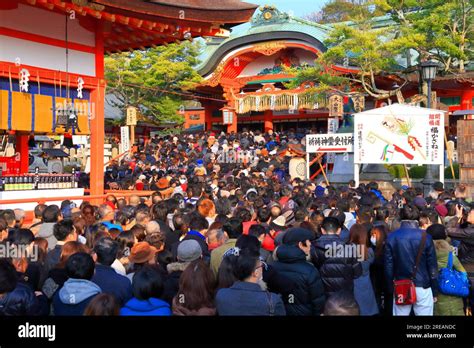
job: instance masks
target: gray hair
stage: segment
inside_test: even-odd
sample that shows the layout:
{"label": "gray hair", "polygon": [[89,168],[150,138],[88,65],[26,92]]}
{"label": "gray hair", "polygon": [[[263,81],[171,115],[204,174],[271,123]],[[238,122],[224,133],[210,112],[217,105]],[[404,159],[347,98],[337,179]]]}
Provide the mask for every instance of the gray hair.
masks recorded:
{"label": "gray hair", "polygon": [[25,212],[23,209],[17,208],[15,210],[14,208],[15,219],[16,221],[20,221],[25,218],[26,213]]}
{"label": "gray hair", "polygon": [[156,233],[160,233],[160,225],[155,221],[152,221],[148,222],[145,229],[146,229],[146,235],[148,235]]}

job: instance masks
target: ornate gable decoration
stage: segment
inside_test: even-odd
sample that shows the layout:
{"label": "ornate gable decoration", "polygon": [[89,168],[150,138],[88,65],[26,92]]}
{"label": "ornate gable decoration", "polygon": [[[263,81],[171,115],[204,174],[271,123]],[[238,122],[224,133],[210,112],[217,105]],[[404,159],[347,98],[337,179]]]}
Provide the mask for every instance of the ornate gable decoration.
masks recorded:
{"label": "ornate gable decoration", "polygon": [[253,52],[257,52],[264,55],[269,56],[270,56],[285,48],[286,48],[286,46],[284,42],[280,41],[272,41],[270,42],[266,42],[255,45]]}
{"label": "ornate gable decoration", "polygon": [[259,8],[261,12],[256,16],[252,19],[251,23],[253,27],[257,26],[274,24],[278,23],[287,22],[289,21],[290,17],[287,13],[280,12],[275,6],[266,5]]}

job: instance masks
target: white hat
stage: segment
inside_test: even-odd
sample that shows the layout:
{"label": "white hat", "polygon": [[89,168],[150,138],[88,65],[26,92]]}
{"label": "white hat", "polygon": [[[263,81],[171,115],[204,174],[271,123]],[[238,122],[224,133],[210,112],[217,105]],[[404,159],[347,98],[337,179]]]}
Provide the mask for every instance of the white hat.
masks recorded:
{"label": "white hat", "polygon": [[141,175],[137,178],[140,180],[146,180],[146,176],[142,174],[143,175]]}

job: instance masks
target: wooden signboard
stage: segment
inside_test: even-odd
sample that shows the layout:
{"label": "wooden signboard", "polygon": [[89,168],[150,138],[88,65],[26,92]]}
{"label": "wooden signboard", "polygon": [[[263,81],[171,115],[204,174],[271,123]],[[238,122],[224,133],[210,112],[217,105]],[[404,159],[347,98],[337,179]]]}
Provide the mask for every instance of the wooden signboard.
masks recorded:
{"label": "wooden signboard", "polygon": [[459,120],[457,123],[458,147],[458,160],[460,168],[460,182],[466,184],[468,188],[468,195],[472,197],[474,196],[474,121],[470,120]]}

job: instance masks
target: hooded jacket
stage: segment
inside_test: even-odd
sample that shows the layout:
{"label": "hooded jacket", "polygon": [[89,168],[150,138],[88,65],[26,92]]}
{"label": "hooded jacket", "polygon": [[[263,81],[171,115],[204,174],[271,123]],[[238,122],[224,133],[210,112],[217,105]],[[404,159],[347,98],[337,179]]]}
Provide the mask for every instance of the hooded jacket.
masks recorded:
{"label": "hooded jacket", "polygon": [[53,306],[54,314],[58,316],[82,316],[85,309],[89,303],[97,294],[101,293],[100,287],[91,281],[83,279],[68,279],[60,290],[56,292],[53,298]]}
{"label": "hooded jacket", "polygon": [[[303,316],[320,315],[323,309],[325,298],[323,283],[319,271],[311,263],[306,260],[306,255],[299,247],[292,245],[281,245],[276,250],[276,256],[278,260],[272,264],[272,267],[280,274],[286,278],[291,286],[287,286],[286,289],[277,289],[281,293],[284,301],[287,315],[296,315]],[[288,289],[293,289],[289,293]]]}
{"label": "hooded jacket", "polygon": [[120,311],[120,316],[170,316],[171,312],[170,305],[166,302],[160,299],[156,298],[150,298],[146,300],[140,300],[134,297],[135,298],[130,299]]}

